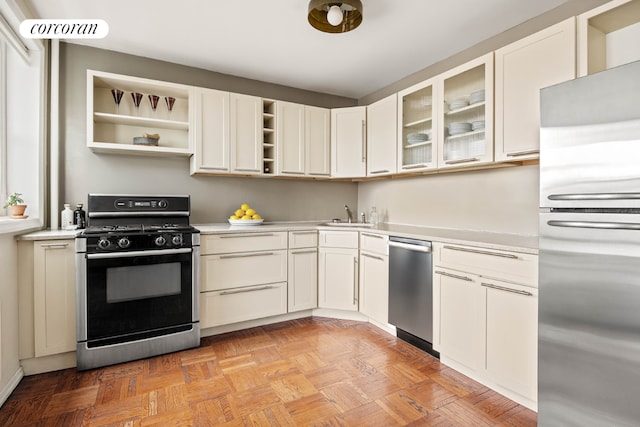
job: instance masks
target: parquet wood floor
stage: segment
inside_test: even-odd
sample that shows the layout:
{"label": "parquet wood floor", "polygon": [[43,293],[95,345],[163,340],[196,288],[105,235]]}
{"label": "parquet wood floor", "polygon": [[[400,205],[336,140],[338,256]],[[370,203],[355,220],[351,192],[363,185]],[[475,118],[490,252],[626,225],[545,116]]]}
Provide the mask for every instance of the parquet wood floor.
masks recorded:
{"label": "parquet wood floor", "polygon": [[151,426],[392,426],[536,426],[536,414],[441,364],[438,360],[367,323],[314,317],[203,338],[199,348],[133,362],[82,372],[71,369],[25,377],[0,410],[0,426],[119,426],[128,427]]}

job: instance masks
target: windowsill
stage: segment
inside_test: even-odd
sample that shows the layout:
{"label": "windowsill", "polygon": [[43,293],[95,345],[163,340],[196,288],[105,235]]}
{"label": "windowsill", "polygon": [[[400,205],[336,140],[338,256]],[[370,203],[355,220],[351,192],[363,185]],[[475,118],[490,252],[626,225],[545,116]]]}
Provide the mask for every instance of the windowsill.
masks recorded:
{"label": "windowsill", "polygon": [[42,229],[43,226],[39,218],[15,219],[5,216],[0,218],[0,235],[11,234],[21,234],[37,230]]}

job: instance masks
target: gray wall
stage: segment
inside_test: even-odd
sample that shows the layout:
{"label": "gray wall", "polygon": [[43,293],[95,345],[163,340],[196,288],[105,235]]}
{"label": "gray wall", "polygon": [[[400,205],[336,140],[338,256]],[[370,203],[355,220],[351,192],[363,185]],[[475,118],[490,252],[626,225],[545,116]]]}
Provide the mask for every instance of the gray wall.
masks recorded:
{"label": "gray wall", "polygon": [[61,42],[61,59],[61,166],[60,203],[86,203],[88,192],[143,194],[149,193],[192,194],[192,223],[223,222],[243,201],[251,204],[269,221],[326,219],[344,216],[344,203],[357,207],[357,184],[348,182],[302,181],[297,180],[221,177],[193,177],[189,175],[189,160],[185,158],[169,158],[93,153],[86,145],[86,70],[91,69],[236,92],[324,107],[338,107],[356,105],[356,100],[254,81],[160,61]]}

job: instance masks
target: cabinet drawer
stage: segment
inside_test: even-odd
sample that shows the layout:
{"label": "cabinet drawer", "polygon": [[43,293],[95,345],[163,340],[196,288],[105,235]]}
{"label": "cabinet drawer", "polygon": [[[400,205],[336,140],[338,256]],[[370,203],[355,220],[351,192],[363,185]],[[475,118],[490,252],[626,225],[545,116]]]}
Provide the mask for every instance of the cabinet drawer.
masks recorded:
{"label": "cabinet drawer", "polygon": [[210,254],[216,254],[255,251],[285,249],[287,248],[287,232],[245,232],[243,233],[237,233],[206,235],[202,236],[201,241],[201,252],[203,255]]}
{"label": "cabinet drawer", "polygon": [[321,230],[319,234],[320,246],[323,247],[346,248],[358,248],[358,231],[325,231]]}
{"label": "cabinet drawer", "polygon": [[315,230],[300,230],[298,231],[290,231],[288,236],[289,238],[289,248],[292,249],[313,247],[317,247],[318,243],[318,232]]}
{"label": "cabinet drawer", "polygon": [[221,290],[226,289],[287,281],[287,250],[282,250],[266,252],[255,252],[220,255],[209,255],[201,257],[201,291]]}
{"label": "cabinet drawer", "polygon": [[206,292],[200,294],[201,322],[201,327],[205,328],[283,314],[287,312],[287,284],[282,282],[274,284],[242,288],[224,291]]}
{"label": "cabinet drawer", "polygon": [[466,271],[470,271],[481,276],[488,277],[521,283],[536,287],[538,282],[538,259],[536,255],[477,247],[447,244],[442,244],[440,248],[438,265],[449,268]]}
{"label": "cabinet drawer", "polygon": [[366,232],[360,232],[360,250],[367,251],[383,255],[388,255],[388,236],[384,235]]}

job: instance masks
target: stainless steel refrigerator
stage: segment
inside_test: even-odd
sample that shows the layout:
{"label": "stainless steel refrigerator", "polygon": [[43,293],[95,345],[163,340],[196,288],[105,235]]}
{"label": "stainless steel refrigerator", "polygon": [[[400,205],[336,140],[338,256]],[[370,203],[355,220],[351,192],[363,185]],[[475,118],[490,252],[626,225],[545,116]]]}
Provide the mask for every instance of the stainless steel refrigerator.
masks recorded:
{"label": "stainless steel refrigerator", "polygon": [[640,61],[541,90],[540,223],[538,418],[540,426],[571,426],[640,425]]}

